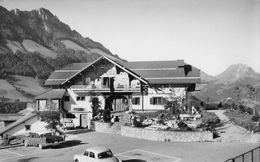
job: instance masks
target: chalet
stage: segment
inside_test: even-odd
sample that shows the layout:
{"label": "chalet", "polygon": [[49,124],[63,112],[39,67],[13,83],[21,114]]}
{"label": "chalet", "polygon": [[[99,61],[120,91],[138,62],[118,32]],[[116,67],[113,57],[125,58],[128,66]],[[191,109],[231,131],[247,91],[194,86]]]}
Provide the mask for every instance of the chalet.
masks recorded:
{"label": "chalet", "polygon": [[195,90],[196,84],[200,82],[200,70],[186,63],[182,60],[170,61],[151,61],[127,62],[105,56],[101,56],[92,62],[82,63],[74,63],[59,70],[54,71],[45,82],[45,85],[50,86],[52,89],[36,97],[38,111],[42,111],[48,109],[57,110],[62,110],[75,116],[74,122],[75,124],[83,127],[88,125],[88,119],[92,118],[91,98],[96,97],[100,103],[102,109],[109,109],[115,112],[120,112],[130,110],[157,110],[164,109],[164,105],[167,99],[174,95],[185,95],[187,92]]}

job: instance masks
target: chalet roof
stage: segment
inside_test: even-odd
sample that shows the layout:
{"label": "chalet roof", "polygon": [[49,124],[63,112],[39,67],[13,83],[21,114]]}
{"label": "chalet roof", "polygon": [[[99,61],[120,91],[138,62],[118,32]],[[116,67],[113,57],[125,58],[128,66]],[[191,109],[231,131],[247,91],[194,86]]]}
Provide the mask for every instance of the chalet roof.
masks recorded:
{"label": "chalet roof", "polygon": [[63,94],[67,91],[64,89],[53,89],[51,90],[50,90],[46,92],[43,93],[35,98],[36,99],[60,99],[65,95]]}
{"label": "chalet roof", "polygon": [[101,56],[95,60],[91,62],[81,63],[74,63],[63,68],[59,70],[55,70],[49,77],[46,81],[45,84],[46,85],[59,85],[63,84],[68,81],[75,76],[95,63],[100,60],[105,58],[106,59],[120,68],[129,73],[135,77],[143,82],[147,83],[147,81],[134,73],[129,69],[128,69],[123,65],[121,64],[125,61],[116,61],[109,57],[103,56]]}
{"label": "chalet roof", "polygon": [[92,64],[96,62],[102,58],[103,58],[102,56],[91,62],[81,63],[74,63],[67,66],[59,70],[55,70],[49,77],[46,81],[45,84],[46,85],[57,85],[62,84],[69,80],[85,69],[92,65]]}
{"label": "chalet roof", "polygon": [[47,85],[57,85],[62,84],[66,82],[75,76],[79,73],[93,64],[102,58],[104,58],[108,60],[114,64],[120,67],[129,73],[146,83],[155,84],[166,84],[183,83],[187,84],[194,83],[200,83],[200,70],[185,63],[184,60],[162,61],[144,61],[130,62],[114,60],[111,57],[102,56],[96,60],[92,62],[82,63],[75,63],[65,67],[52,73],[45,83]]}

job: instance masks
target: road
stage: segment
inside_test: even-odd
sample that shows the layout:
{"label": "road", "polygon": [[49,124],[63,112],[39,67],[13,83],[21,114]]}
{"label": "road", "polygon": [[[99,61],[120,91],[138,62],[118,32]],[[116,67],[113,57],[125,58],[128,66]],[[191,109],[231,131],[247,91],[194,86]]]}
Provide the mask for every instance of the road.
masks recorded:
{"label": "road", "polygon": [[59,161],[70,162],[73,160],[73,155],[81,153],[87,148],[91,146],[107,146],[111,148],[113,152],[126,162],[180,162],[220,162],[245,152],[259,145],[255,143],[238,143],[213,142],[195,143],[167,142],[160,142],[124,137],[119,135],[115,135],[95,132],[89,132],[80,134],[72,135],[69,138],[67,143],[55,148],[48,148],[43,150],[33,147],[23,147],[1,150],[0,151],[0,161],[5,162],[61,162]]}

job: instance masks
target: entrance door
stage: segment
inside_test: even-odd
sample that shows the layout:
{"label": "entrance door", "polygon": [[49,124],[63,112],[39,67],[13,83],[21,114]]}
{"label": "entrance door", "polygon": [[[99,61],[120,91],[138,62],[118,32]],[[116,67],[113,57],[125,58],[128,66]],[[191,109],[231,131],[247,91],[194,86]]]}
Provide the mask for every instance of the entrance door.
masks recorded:
{"label": "entrance door", "polygon": [[80,117],[80,126],[84,128],[86,128],[88,125],[88,115],[86,114],[81,114]]}

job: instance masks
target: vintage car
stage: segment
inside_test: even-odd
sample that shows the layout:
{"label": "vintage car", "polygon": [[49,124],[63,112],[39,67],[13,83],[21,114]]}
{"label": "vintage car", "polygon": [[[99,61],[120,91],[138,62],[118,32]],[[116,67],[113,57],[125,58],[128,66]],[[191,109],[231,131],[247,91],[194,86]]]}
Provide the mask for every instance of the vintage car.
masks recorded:
{"label": "vintage car", "polygon": [[47,146],[48,146],[60,143],[65,141],[65,135],[61,135],[59,136],[52,132],[48,132],[40,134],[32,132],[29,133],[29,134],[22,136],[20,136],[25,146],[36,146],[42,149],[43,148]]}
{"label": "vintage car", "polygon": [[66,130],[69,130],[74,129],[74,124],[72,119],[64,119],[62,122],[62,128]]}
{"label": "vintage car", "polygon": [[74,155],[74,162],[122,162],[121,160],[114,156],[112,152],[109,148],[105,147],[93,147],[86,149],[84,153],[80,154]]}

